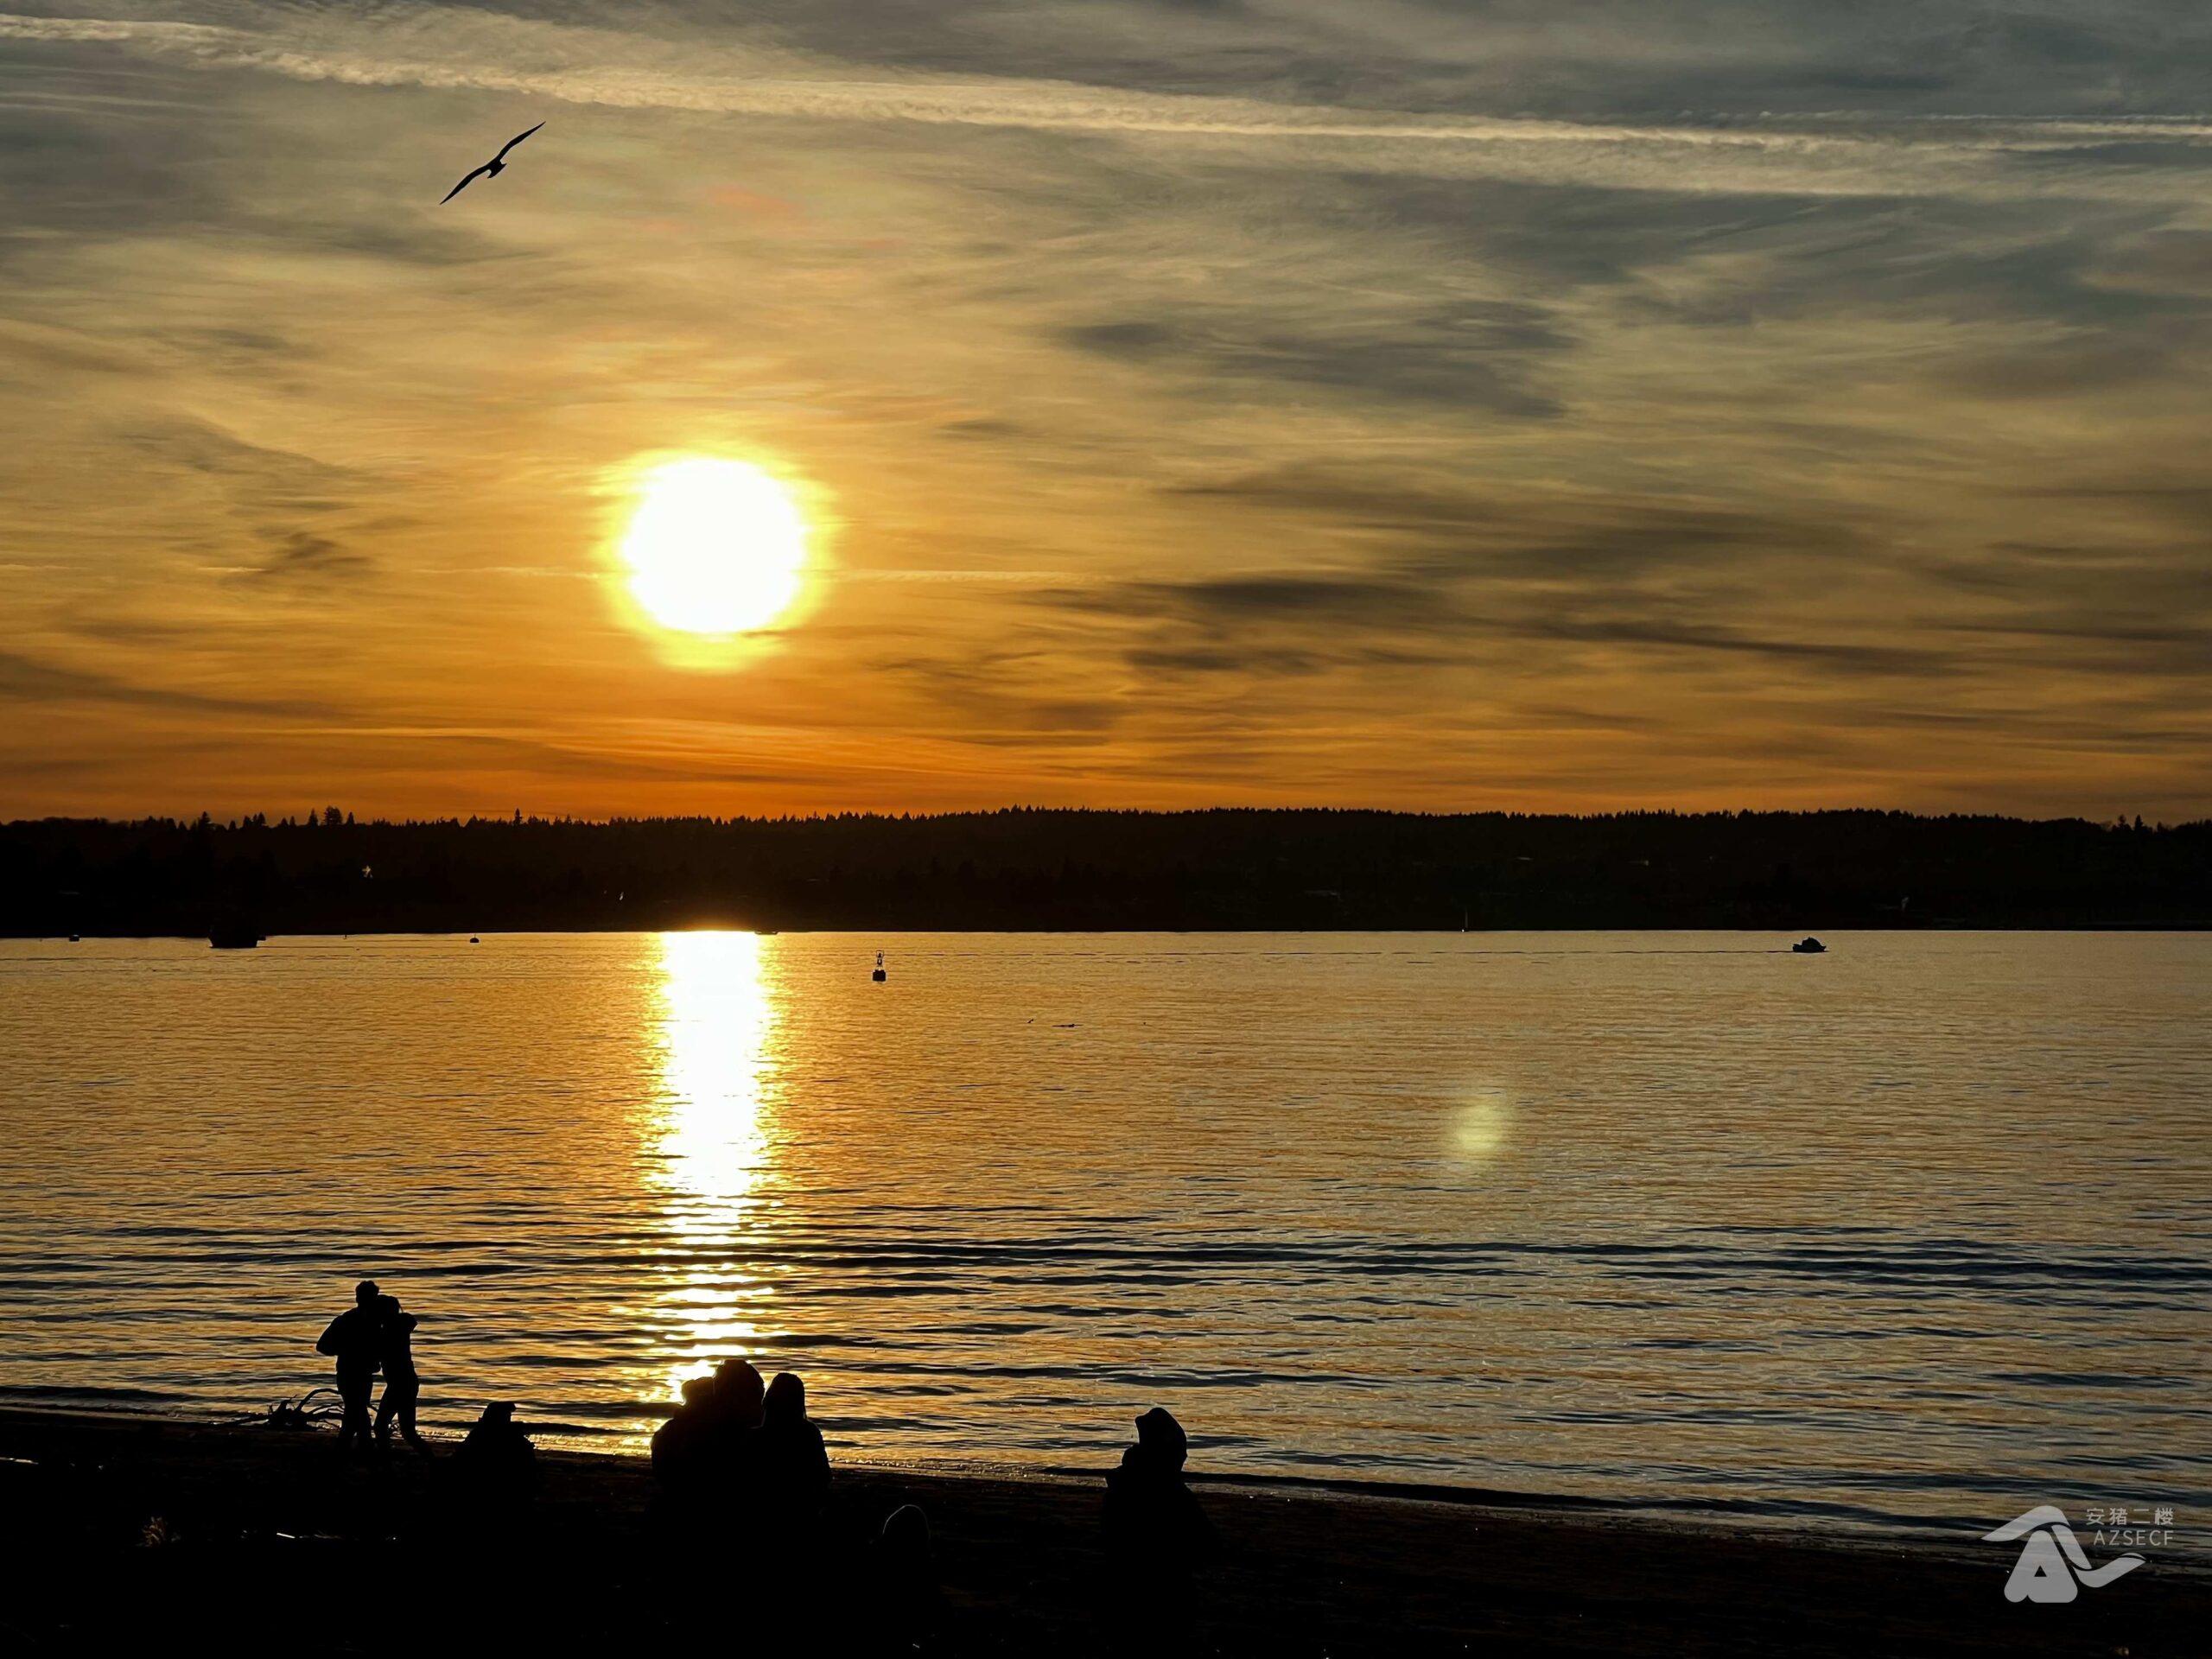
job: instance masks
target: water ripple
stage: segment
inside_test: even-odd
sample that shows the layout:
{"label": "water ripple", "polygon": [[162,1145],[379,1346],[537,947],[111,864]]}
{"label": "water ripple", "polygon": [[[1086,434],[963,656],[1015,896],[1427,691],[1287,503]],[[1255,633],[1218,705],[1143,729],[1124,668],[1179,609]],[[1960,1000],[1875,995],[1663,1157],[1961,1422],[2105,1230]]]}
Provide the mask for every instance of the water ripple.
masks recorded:
{"label": "water ripple", "polygon": [[[2198,1378],[2212,1336],[2212,941],[2202,936],[1844,936],[1817,960],[1721,936],[1375,938],[644,937],[276,941],[243,958],[168,941],[0,950],[0,1401],[234,1413],[326,1382],[312,1340],[365,1273],[416,1308],[429,1418],[454,1424],[486,1397],[515,1397],[558,1438],[636,1444],[685,1376],[732,1351],[800,1371],[841,1453],[1096,1465],[1146,1404],[1173,1405],[1211,1471],[1408,1478],[1821,1522],[1999,1521],[2038,1501],[2204,1509],[2212,1491],[2212,1420]],[[887,944],[892,981],[866,977]]]}

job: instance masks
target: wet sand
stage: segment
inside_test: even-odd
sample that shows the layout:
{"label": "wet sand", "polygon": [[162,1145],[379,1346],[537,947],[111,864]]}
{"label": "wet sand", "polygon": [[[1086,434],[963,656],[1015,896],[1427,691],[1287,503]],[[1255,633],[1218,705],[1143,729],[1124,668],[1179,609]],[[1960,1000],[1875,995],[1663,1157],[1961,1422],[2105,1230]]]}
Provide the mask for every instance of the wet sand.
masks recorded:
{"label": "wet sand", "polygon": [[829,1654],[855,1649],[865,1634],[866,1538],[897,1503],[921,1503],[933,1527],[944,1607],[917,1647],[900,1640],[878,1650],[1072,1655],[1117,1650],[1326,1655],[1495,1652],[1519,1655],[2202,1655],[2212,1627],[2212,1569],[2163,1560],[2066,1606],[2005,1602],[2010,1551],[1964,1538],[1905,1541],[1669,1522],[1592,1505],[1487,1495],[1395,1496],[1199,1482],[1221,1547],[1198,1582],[1192,1627],[1111,1636],[1134,1605],[1129,1586],[1111,1582],[1097,1541],[1100,1479],[839,1467],[829,1512],[803,1558],[763,1567],[754,1548],[770,1529],[672,1529],[653,1511],[648,1467],[641,1458],[543,1452],[539,1496],[518,1514],[485,1516],[458,1502],[448,1459],[342,1459],[331,1435],[51,1413],[0,1411],[0,1542],[15,1586],[0,1599],[0,1649],[13,1653],[112,1651],[175,1643],[238,1652],[664,1652],[680,1646]]}

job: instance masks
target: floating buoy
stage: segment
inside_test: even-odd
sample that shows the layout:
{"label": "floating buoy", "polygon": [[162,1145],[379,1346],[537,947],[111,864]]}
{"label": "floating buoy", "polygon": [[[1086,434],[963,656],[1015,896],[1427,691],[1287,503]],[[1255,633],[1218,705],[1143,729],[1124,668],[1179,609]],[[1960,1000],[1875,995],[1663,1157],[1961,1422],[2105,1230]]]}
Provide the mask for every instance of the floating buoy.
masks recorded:
{"label": "floating buoy", "polygon": [[479,944],[481,939],[477,936],[472,935],[468,942],[473,945]]}
{"label": "floating buoy", "polygon": [[884,952],[879,951],[877,955],[876,964],[872,974],[872,979],[875,983],[887,982],[887,975],[884,962]]}

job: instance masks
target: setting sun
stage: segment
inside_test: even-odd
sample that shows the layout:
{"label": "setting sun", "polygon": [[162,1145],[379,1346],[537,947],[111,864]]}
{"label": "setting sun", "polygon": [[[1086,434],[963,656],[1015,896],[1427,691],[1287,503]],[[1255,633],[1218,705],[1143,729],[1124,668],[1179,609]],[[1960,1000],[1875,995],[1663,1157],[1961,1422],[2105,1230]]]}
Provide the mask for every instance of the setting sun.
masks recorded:
{"label": "setting sun", "polygon": [[652,467],[640,480],[638,502],[620,545],[631,594],[652,620],[665,628],[695,635],[721,636],[757,631],[771,624],[796,598],[807,558],[809,524],[790,490],[766,471],[745,461],[693,457]]}

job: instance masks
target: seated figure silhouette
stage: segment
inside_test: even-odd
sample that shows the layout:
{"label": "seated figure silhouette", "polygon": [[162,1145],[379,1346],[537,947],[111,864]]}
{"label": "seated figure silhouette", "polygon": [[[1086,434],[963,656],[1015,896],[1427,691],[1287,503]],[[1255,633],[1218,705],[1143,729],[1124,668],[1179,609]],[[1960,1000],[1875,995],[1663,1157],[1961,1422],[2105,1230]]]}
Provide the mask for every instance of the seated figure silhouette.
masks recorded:
{"label": "seated figure silhouette", "polygon": [[1155,1407],[1137,1418],[1138,1442],[1126,1449],[1120,1466],[1108,1474],[1103,1522],[1112,1582],[1108,1587],[1110,1611],[1130,1641],[1156,1648],[1174,1645],[1188,1638],[1192,1611],[1192,1572],[1212,1554],[1211,1527],[1182,1475],[1188,1452],[1186,1434],[1172,1414]]}
{"label": "seated figure silhouette", "polygon": [[370,1402],[385,1344],[383,1321],[378,1308],[380,1292],[376,1281],[364,1280],[355,1287],[355,1306],[335,1317],[317,1343],[317,1352],[335,1359],[337,1389],[344,1404],[338,1443],[343,1451],[357,1445],[365,1450],[372,1443]]}
{"label": "seated figure silhouette", "polygon": [[931,1529],[924,1510],[909,1503],[892,1511],[868,1547],[862,1573],[858,1611],[863,1648],[873,1651],[905,1654],[929,1646],[943,1622],[943,1599],[935,1565]]}
{"label": "seated figure silhouette", "polygon": [[715,1379],[710,1376],[687,1379],[682,1386],[682,1403],[652,1437],[652,1465],[655,1480],[668,1497],[687,1501],[697,1498],[707,1486],[713,1459],[713,1440],[715,1431]]}
{"label": "seated figure silhouette", "polygon": [[493,1503],[513,1503],[527,1498],[534,1492],[537,1479],[536,1447],[513,1417],[515,1408],[512,1402],[489,1403],[454,1454],[454,1469],[474,1497]]}
{"label": "seated figure silhouette", "polygon": [[708,1420],[706,1475],[716,1489],[718,1497],[725,1502],[750,1493],[756,1472],[758,1433],[764,1417],[765,1386],[758,1370],[741,1357],[722,1361],[715,1371]]}
{"label": "seated figure silhouette", "polygon": [[752,1472],[756,1491],[779,1519],[795,1523],[813,1518],[826,1495],[831,1473],[822,1433],[807,1416],[804,1382],[797,1375],[779,1372],[766,1390],[761,1425],[754,1434]]}
{"label": "seated figure silhouette", "polygon": [[404,1311],[397,1299],[385,1294],[377,1300],[380,1334],[379,1351],[385,1383],[374,1421],[374,1433],[379,1446],[388,1446],[395,1421],[404,1440],[418,1452],[429,1456],[431,1448],[420,1434],[416,1422],[421,1383],[411,1356],[411,1335],[418,1322],[415,1315]]}

